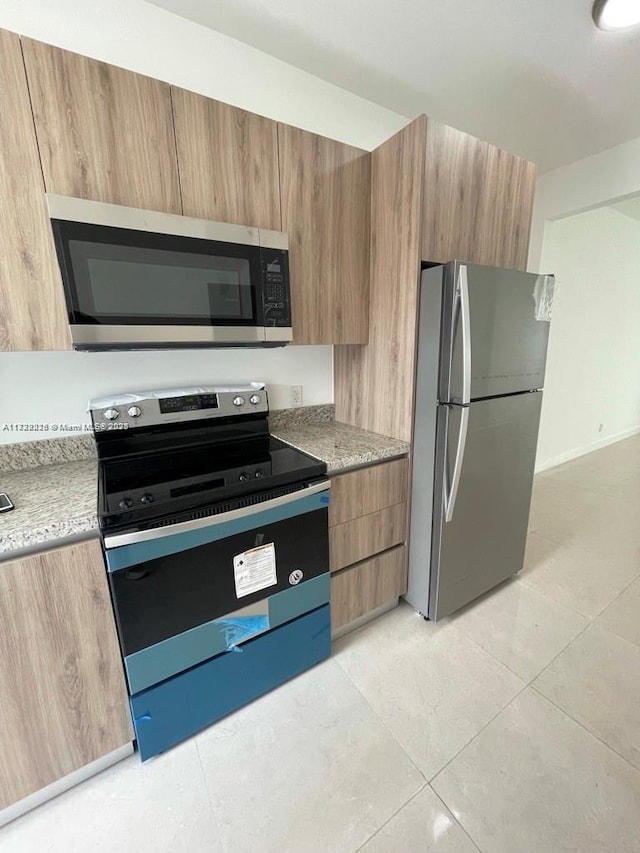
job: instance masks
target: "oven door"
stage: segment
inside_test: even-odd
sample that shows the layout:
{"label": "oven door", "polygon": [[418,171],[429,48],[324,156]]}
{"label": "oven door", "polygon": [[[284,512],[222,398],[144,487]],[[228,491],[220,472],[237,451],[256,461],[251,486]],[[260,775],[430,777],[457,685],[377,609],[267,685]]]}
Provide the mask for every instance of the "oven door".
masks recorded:
{"label": "oven door", "polygon": [[241,646],[244,642],[330,602],[328,536],[329,481],[322,481],[299,491],[244,508],[152,530],[107,536],[104,543],[112,597],[130,691],[134,695],[203,661]]}
{"label": "oven door", "polygon": [[[92,349],[106,348],[211,345],[215,343],[236,344],[265,342],[262,261],[258,229],[192,219],[105,204],[105,222],[79,221],[65,217],[81,214],[98,219],[94,203],[50,196],[53,234],[62,275],[73,342],[77,348]],[[189,236],[189,228],[197,234],[201,230],[207,237]],[[71,212],[65,212],[69,203],[74,205]]]}

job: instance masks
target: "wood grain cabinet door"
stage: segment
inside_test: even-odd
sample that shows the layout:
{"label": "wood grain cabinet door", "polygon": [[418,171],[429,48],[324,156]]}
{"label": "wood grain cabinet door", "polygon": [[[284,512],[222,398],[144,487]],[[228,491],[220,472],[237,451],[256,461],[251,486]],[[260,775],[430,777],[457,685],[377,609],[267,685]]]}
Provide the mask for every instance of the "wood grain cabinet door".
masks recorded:
{"label": "wood grain cabinet door", "polygon": [[0,30],[0,90],[2,102],[0,110],[0,351],[45,350],[70,349],[71,345],[63,292],[44,195],[44,188],[19,37],[11,32]]}
{"label": "wood grain cabinet door", "polygon": [[478,251],[477,238],[482,212],[483,185],[485,180],[488,145],[474,137],[428,118],[427,126],[422,253],[422,260],[443,263],[455,259],[478,262],[480,256]]}
{"label": "wood grain cabinet door", "polygon": [[493,146],[489,146],[483,185],[483,195],[480,217],[481,227],[478,236],[478,262],[503,268],[526,269],[535,189],[536,169],[534,164]]}
{"label": "wood grain cabinet door", "polygon": [[282,228],[289,236],[294,344],[366,343],[368,339],[368,318],[371,172],[368,152],[280,123],[278,129],[282,219]]}
{"label": "wood grain cabinet door", "polygon": [[46,188],[47,192],[178,214],[182,213],[177,170],[176,153],[169,84],[32,40],[22,39],[23,49]]}
{"label": "wood grain cabinet door", "polygon": [[407,568],[406,549],[403,544],[373,558],[359,563],[331,576],[331,613],[332,629],[334,633],[353,621],[386,604],[391,604],[407,591]]}
{"label": "wood grain cabinet door", "polygon": [[129,742],[133,739],[126,687],[102,554],[98,539],[1,564],[0,565],[0,810]]}
{"label": "wood grain cabinet door", "polygon": [[180,88],[171,87],[179,171],[184,214],[200,218],[277,230],[281,228],[277,138],[277,123],[269,119]]}

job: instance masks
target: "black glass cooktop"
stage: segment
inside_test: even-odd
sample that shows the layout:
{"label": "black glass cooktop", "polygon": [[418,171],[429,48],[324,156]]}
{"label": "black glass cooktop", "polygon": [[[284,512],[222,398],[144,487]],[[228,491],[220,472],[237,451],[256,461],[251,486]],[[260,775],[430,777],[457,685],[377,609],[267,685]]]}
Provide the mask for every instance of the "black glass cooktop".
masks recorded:
{"label": "black glass cooktop", "polygon": [[152,452],[138,452],[100,460],[99,471],[98,515],[101,527],[111,530],[152,525],[154,521],[168,517],[173,520],[194,510],[250,495],[280,490],[284,487],[305,483],[326,473],[326,464],[268,434],[228,441],[211,442],[186,446],[163,447]]}

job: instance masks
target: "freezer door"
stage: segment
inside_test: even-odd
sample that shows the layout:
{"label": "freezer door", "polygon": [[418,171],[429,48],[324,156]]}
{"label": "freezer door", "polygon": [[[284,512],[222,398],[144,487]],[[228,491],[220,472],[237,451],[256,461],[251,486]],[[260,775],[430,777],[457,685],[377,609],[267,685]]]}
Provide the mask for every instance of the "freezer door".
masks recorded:
{"label": "freezer door", "polygon": [[443,317],[443,346],[440,400],[444,402],[464,403],[470,400],[543,388],[549,328],[550,306],[553,294],[553,277],[463,263],[457,261],[447,266],[445,277],[445,313]]}
{"label": "freezer door", "polygon": [[436,434],[436,459],[431,566],[428,616],[434,620],[450,614],[520,570],[523,563],[532,485],[542,392],[535,392],[470,403],[468,407],[439,405]]}

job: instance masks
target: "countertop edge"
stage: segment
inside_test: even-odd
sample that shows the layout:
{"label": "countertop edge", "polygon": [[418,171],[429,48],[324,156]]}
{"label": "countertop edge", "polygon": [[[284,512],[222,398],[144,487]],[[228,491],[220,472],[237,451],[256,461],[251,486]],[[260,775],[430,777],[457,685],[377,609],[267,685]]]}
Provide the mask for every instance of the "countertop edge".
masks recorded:
{"label": "countertop edge", "polygon": [[88,530],[72,534],[68,534],[18,547],[10,550],[0,551],[0,564],[21,559],[58,548],[72,545],[80,542],[98,538],[99,532],[97,525],[96,527]]}

